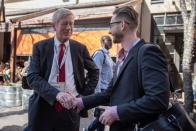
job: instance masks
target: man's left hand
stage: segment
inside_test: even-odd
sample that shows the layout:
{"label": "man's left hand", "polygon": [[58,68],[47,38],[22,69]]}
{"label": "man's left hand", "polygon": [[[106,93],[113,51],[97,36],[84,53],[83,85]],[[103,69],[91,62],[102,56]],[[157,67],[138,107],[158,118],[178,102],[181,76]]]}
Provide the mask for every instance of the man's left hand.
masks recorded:
{"label": "man's left hand", "polygon": [[102,124],[106,125],[110,125],[114,122],[120,119],[119,118],[119,117],[117,113],[117,106],[110,106],[112,107],[107,106],[109,107],[104,107],[105,110],[100,117],[99,120]]}

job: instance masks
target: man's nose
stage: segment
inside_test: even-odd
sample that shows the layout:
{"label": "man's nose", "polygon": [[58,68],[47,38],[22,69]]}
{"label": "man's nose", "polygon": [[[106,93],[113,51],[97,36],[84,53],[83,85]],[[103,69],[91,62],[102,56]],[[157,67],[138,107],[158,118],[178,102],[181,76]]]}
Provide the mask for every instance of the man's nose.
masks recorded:
{"label": "man's nose", "polygon": [[73,27],[69,24],[67,24],[65,28],[66,29],[71,29]]}

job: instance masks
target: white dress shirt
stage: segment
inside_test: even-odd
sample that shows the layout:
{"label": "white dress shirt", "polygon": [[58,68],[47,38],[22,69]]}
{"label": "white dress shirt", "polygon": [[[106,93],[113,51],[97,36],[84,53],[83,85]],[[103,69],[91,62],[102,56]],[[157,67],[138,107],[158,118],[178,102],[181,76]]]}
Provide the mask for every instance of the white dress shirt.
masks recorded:
{"label": "white dress shirt", "polygon": [[61,91],[65,91],[73,94],[74,95],[78,95],[77,90],[76,92],[76,87],[74,77],[73,67],[71,54],[70,50],[70,46],[69,41],[64,42],[65,46],[64,56],[62,60],[63,61],[65,62],[65,83],[60,83],[56,80],[58,80],[59,69],[58,60],[58,56],[60,52],[60,46],[61,42],[55,36],[54,39],[54,54],[52,66],[51,71],[48,82],[53,86],[60,90]]}

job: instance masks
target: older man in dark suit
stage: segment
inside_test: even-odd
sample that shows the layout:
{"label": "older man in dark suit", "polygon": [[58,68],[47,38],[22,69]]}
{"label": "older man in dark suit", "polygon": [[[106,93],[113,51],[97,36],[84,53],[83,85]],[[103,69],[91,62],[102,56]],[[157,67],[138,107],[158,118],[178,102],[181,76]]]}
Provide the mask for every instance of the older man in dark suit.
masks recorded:
{"label": "older man in dark suit", "polygon": [[[39,42],[33,46],[33,53],[28,73],[27,78],[29,85],[34,91],[34,93],[31,97],[29,101],[29,120],[28,125],[26,129],[28,131],[79,131],[79,116],[77,112],[73,109],[71,109],[72,101],[75,96],[88,95],[93,93],[97,83],[99,74],[98,69],[92,60],[86,47],[80,43],[76,41],[70,39],[73,31],[74,23],[74,15],[70,10],[62,8],[56,11],[53,16],[53,26],[56,32],[54,38],[47,39]],[[85,78],[85,68],[88,71]]]}
{"label": "older man in dark suit", "polygon": [[[121,44],[122,48],[119,52],[116,72],[110,87],[106,91],[92,95],[81,98],[76,98],[74,104],[78,110],[87,109],[97,106],[102,104],[109,103],[109,106],[105,108],[105,110],[100,117],[99,120],[102,124],[110,125],[110,131],[129,131],[134,130],[135,123],[140,123],[139,126],[143,126],[152,121],[156,119],[160,113],[164,111],[168,108],[169,98],[169,83],[167,65],[164,56],[161,51],[157,47],[152,44],[145,44],[144,41],[137,37],[138,18],[138,14],[133,8],[125,6],[118,8],[114,11],[113,16],[110,23],[110,32],[113,37],[113,42]],[[140,64],[138,61],[138,53],[140,50]]]}

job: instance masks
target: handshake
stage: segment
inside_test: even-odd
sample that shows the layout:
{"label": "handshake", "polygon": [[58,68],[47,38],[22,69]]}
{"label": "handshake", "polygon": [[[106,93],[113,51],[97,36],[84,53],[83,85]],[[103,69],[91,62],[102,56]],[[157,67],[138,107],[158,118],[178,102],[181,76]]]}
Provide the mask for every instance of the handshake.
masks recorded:
{"label": "handshake", "polygon": [[56,97],[56,101],[57,100],[54,106],[57,111],[60,111],[64,109],[62,108],[71,109],[76,109],[78,113],[79,112],[84,108],[84,106],[81,98],[78,97],[78,98],[74,96],[68,92],[59,92]]}
{"label": "handshake", "polygon": [[[84,105],[81,97],[76,97],[71,94],[67,92],[59,92],[56,97],[57,102],[56,102],[54,106],[56,111],[60,112],[61,111],[65,108],[68,109],[76,109],[77,112],[79,112],[84,109]],[[107,125],[111,125],[114,121],[118,121],[119,119],[119,117],[117,111],[117,106],[106,106],[101,108],[105,110],[103,110],[99,112],[98,112],[97,116],[99,116],[99,118],[97,118],[97,121],[98,121],[102,124]],[[95,124],[95,128],[97,124],[98,123],[96,121]]]}

